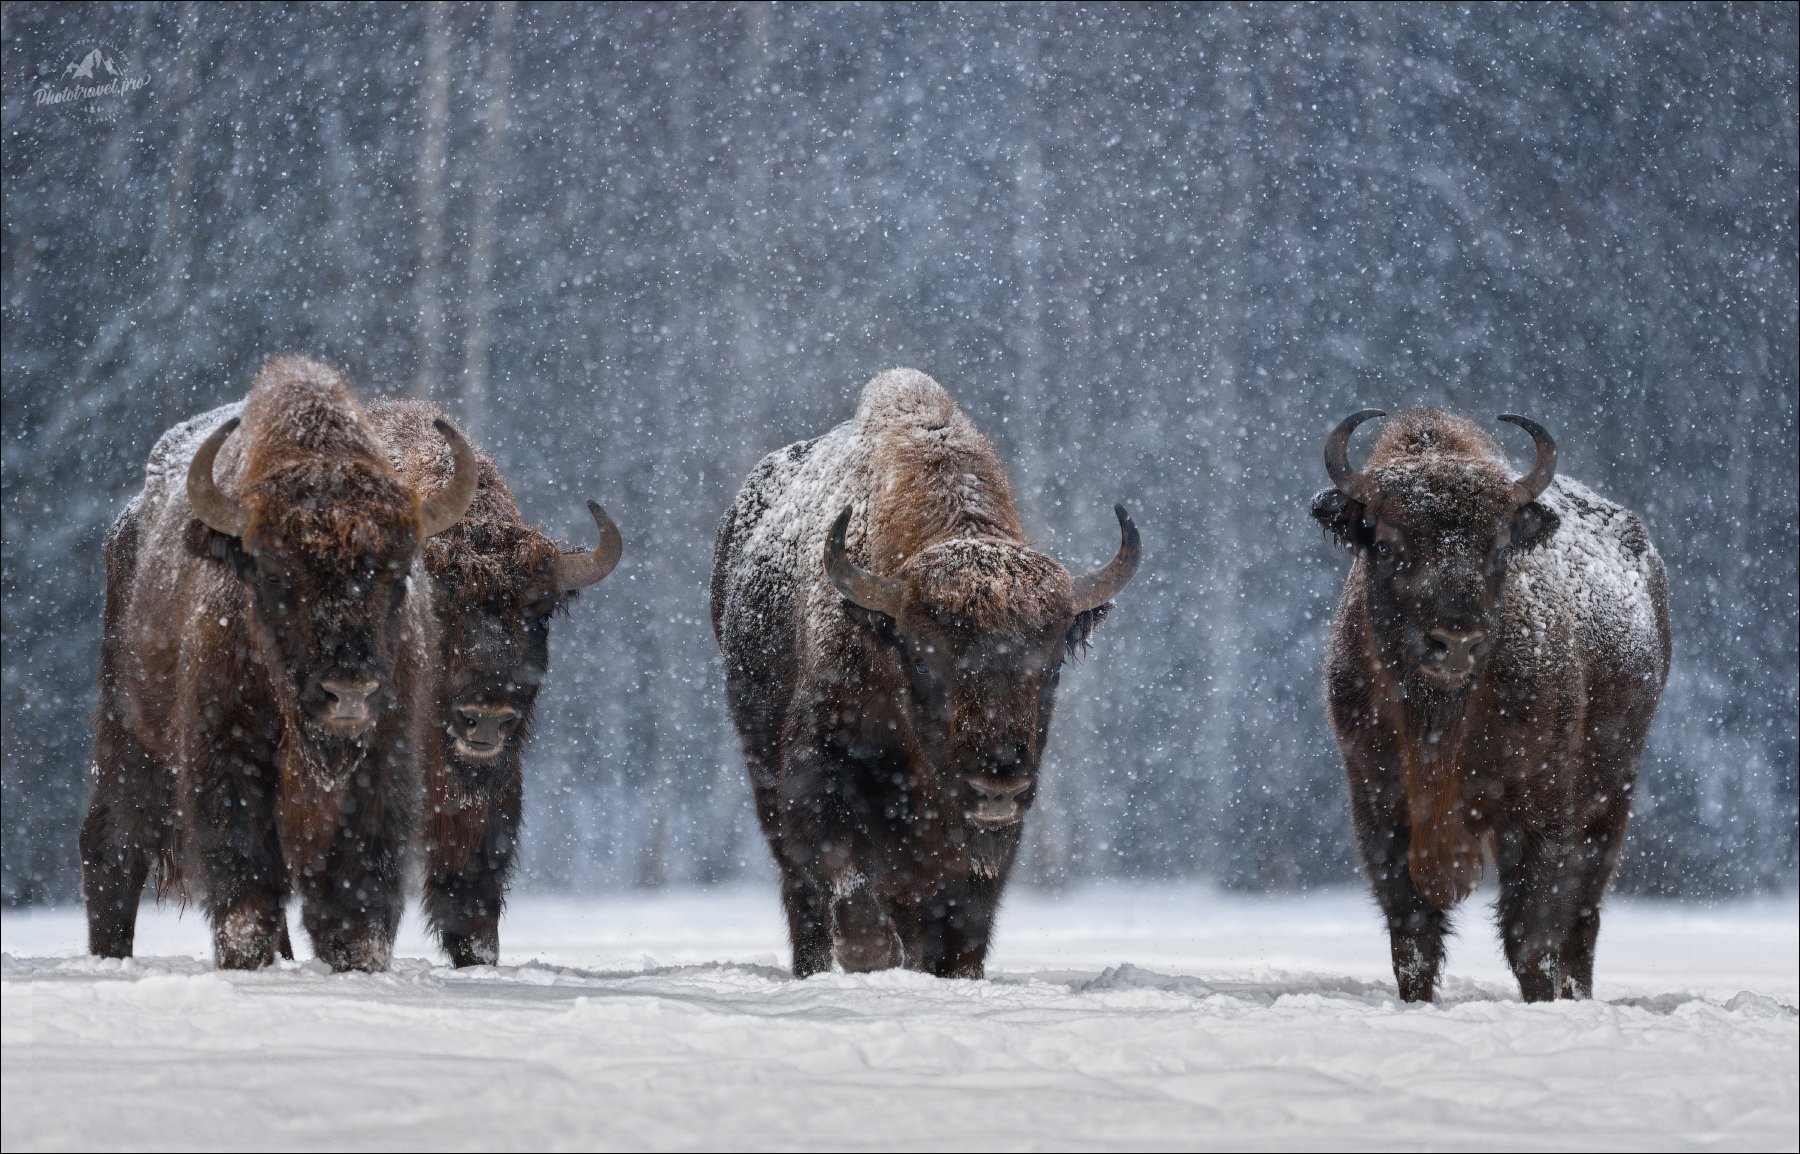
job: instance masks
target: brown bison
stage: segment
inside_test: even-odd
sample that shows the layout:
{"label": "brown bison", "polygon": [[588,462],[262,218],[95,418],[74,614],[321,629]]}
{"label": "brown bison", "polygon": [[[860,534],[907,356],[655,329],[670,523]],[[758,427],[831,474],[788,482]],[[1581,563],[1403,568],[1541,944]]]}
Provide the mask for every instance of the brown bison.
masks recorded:
{"label": "brown bison", "polygon": [[245,401],[214,411],[165,432],[149,456],[144,488],[117,519],[106,543],[107,584],[92,800],[80,837],[91,951],[107,957],[131,954],[139,896],[153,867],[159,892],[198,883],[221,968],[256,968],[288,954],[283,903],[298,888],[315,954],[337,970],[385,968],[402,910],[405,853],[417,816],[420,757],[429,716],[435,623],[428,580],[417,563],[422,542],[457,522],[477,483],[472,451],[447,422],[435,426],[457,462],[436,490],[414,489],[397,474],[343,377],[316,361],[280,356],[262,367]]}
{"label": "brown bison", "polygon": [[[425,811],[420,831],[425,910],[445,952],[457,967],[497,962],[499,919],[515,858],[522,810],[522,760],[540,687],[547,671],[549,622],[579,590],[602,580],[619,561],[622,545],[618,529],[598,503],[588,502],[601,542],[595,552],[565,552],[548,536],[524,522],[502,475],[485,452],[473,450],[478,481],[471,505],[456,525],[426,542],[422,558],[434,585],[433,601],[439,624],[435,666],[435,723],[425,742]],[[434,430],[444,415],[435,407],[410,401],[374,405],[371,417],[404,481],[421,492],[447,486],[456,463]]]}
{"label": "brown bison", "polygon": [[1345,419],[1327,439],[1324,459],[1334,486],[1315,496],[1311,514],[1356,556],[1331,629],[1326,662],[1327,707],[1346,768],[1360,853],[1389,927],[1393,964],[1402,999],[1430,1000],[1440,975],[1450,911],[1478,882],[1486,849],[1496,863],[1500,886],[1497,914],[1505,951],[1527,1002],[1590,995],[1601,900],[1618,863],[1646,734],[1668,671],[1670,645],[1664,570],[1639,517],[1555,472],[1556,445],[1542,427],[1520,416],[1500,417],[1529,431],[1537,444],[1536,464],[1515,481],[1493,439],[1469,420],[1431,409],[1403,413],[1382,431],[1362,472],[1347,463],[1347,441],[1359,423],[1385,414],[1370,409]]}
{"label": "brown bison", "polygon": [[1120,508],[1121,550],[1107,567],[1076,578],[1024,540],[1005,474],[992,448],[941,387],[919,372],[901,369],[879,375],[864,389],[855,418],[821,437],[775,451],[751,473],[719,528],[711,590],[712,620],[726,664],[728,705],[741,738],[760,822],[782,875],[795,975],[805,977],[837,962],[850,972],[904,966],[943,976],[980,977],[998,904],[1031,802],[1061,666],[1086,640],[1139,565],[1139,534]]}

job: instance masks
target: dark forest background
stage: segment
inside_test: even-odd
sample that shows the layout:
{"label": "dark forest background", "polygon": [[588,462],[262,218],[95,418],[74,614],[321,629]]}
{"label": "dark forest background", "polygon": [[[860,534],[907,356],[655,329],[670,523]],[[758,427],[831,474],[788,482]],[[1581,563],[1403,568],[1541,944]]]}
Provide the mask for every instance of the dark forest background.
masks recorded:
{"label": "dark forest background", "polygon": [[[421,393],[447,404],[504,465],[529,517],[585,543],[587,496],[611,509],[628,541],[623,567],[559,622],[529,775],[526,885],[574,890],[724,879],[767,871],[721,696],[704,595],[715,521],[758,456],[848,418],[862,382],[896,363],[936,375],[1004,452],[1029,531],[1074,569],[1100,563],[1117,544],[1109,505],[1123,500],[1143,527],[1149,559],[1083,665],[1065,680],[1023,876],[1044,885],[1100,876],[1189,877],[1250,889],[1352,880],[1343,786],[1320,708],[1321,637],[1347,565],[1307,519],[1325,431],[1348,410],[1424,403],[1535,416],[1558,436],[1563,470],[1644,514],[1673,580],[1676,658],[1638,799],[1623,888],[1695,896],[1796,885],[1796,8],[1792,5],[627,5],[8,5],[3,8],[3,892],[8,904],[73,898],[103,585],[100,541],[163,427],[241,394],[266,354],[307,350],[340,363],[367,396]],[[96,41],[150,81],[99,116],[33,99]]]}

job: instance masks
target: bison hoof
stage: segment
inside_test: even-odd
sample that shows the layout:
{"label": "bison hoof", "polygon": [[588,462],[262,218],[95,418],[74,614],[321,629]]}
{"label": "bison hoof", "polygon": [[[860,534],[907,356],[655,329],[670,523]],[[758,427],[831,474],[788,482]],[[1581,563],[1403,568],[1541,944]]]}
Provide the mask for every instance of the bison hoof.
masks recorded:
{"label": "bison hoof", "polygon": [[1522,1000],[1528,1003],[1555,1001],[1561,984],[1558,962],[1553,954],[1543,952],[1526,956],[1515,967],[1515,975],[1519,981]]}
{"label": "bison hoof", "polygon": [[849,940],[841,940],[835,944],[834,952],[839,964],[846,973],[860,973],[898,968],[904,964],[904,951],[898,936],[890,932],[886,935],[872,934]]}
{"label": "bison hoof", "polygon": [[265,913],[246,909],[235,909],[216,917],[214,928],[215,959],[218,969],[239,970],[254,970],[274,965],[278,943],[273,922]]}
{"label": "bison hoof", "polygon": [[356,972],[383,973],[389,968],[391,945],[382,942],[354,941],[346,943],[315,943],[315,952],[319,959],[327,963],[334,973]]}
{"label": "bison hoof", "polygon": [[469,939],[444,942],[444,949],[454,967],[463,968],[474,966],[492,966],[498,963],[498,947],[497,942]]}
{"label": "bison hoof", "polygon": [[216,967],[222,970],[255,970],[274,965],[276,953],[272,940],[259,945],[239,942],[228,946],[222,945],[216,950]]}

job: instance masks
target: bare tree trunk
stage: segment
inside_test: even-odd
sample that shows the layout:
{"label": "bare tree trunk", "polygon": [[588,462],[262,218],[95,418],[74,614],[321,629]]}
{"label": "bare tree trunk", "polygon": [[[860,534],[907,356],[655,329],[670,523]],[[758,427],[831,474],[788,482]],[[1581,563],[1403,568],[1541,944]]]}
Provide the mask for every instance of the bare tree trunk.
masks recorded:
{"label": "bare tree trunk", "polygon": [[773,402],[762,382],[768,367],[763,333],[768,317],[765,301],[771,291],[769,249],[771,134],[766,131],[772,5],[758,2],[743,10],[744,36],[735,86],[742,104],[739,116],[743,140],[756,143],[740,151],[733,236],[737,257],[732,306],[736,329],[732,346],[738,371],[736,385],[745,408],[738,410],[752,416],[752,427],[763,427]]}
{"label": "bare tree trunk", "polygon": [[[1244,415],[1244,377],[1248,371],[1249,351],[1241,322],[1246,293],[1253,290],[1255,253],[1251,235],[1259,180],[1252,67],[1243,54],[1259,41],[1255,12],[1236,9],[1227,16],[1229,30],[1223,35],[1217,108],[1223,167],[1214,222],[1218,256],[1214,271],[1220,282],[1209,292],[1203,313],[1204,347],[1213,357],[1208,405],[1194,407],[1195,441],[1207,447],[1208,484],[1223,492],[1240,492],[1244,465],[1236,428]],[[1238,774],[1235,756],[1240,714],[1230,703],[1242,700],[1239,689],[1245,636],[1246,594],[1241,518],[1225,517],[1218,519],[1206,569],[1211,602],[1223,608],[1209,619],[1205,645],[1209,700],[1195,753],[1206,767],[1201,813],[1232,814]],[[1228,840],[1214,837],[1201,868],[1212,877],[1227,878],[1234,864],[1217,858]]]}
{"label": "bare tree trunk", "polygon": [[445,208],[442,177],[445,164],[449,85],[449,49],[448,4],[443,0],[434,0],[426,6],[426,33],[422,132],[417,181],[418,242],[419,258],[415,283],[417,319],[415,395],[430,396],[440,375],[444,325],[441,288]]}
{"label": "bare tree trunk", "polygon": [[[1011,253],[1016,300],[1012,340],[1016,352],[1014,381],[1006,408],[1011,441],[1010,454],[1018,466],[1011,472],[1015,495],[1028,515],[1042,522],[1051,515],[1041,497],[1049,491],[1042,435],[1048,391],[1045,378],[1049,370],[1044,297],[1047,221],[1047,183],[1037,105],[1041,71],[1042,37],[1036,24],[1027,22],[1019,31],[1015,66],[1018,84],[1017,122],[1024,134],[1013,156]],[[1040,885],[1058,886],[1067,883],[1075,838],[1070,803],[1072,758],[1051,756],[1042,776],[1033,818],[1035,830],[1027,865],[1030,878]],[[1059,542],[1059,525],[1049,525],[1051,542]]]}
{"label": "bare tree trunk", "polygon": [[515,8],[514,0],[500,0],[491,6],[490,41],[483,84],[484,132],[478,169],[474,175],[474,202],[469,244],[468,310],[461,391],[462,417],[468,428],[480,434],[487,424],[493,297],[494,221],[504,154],[509,105],[510,72]]}

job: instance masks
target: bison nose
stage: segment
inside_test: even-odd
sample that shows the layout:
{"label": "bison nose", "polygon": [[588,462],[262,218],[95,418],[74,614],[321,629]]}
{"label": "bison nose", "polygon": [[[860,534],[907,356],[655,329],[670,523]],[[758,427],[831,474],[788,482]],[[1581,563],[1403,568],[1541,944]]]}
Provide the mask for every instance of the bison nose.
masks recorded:
{"label": "bison nose", "polygon": [[328,717],[332,721],[355,722],[367,722],[371,716],[371,697],[379,687],[379,681],[363,678],[327,678],[320,681],[320,687],[330,698]]}
{"label": "bison nose", "polygon": [[1451,671],[1471,671],[1477,659],[1485,652],[1485,631],[1478,629],[1440,628],[1428,629],[1427,636],[1433,650],[1431,655],[1439,666]]}
{"label": "bison nose", "polygon": [[1031,788],[1033,782],[1029,778],[1005,780],[986,777],[970,777],[965,779],[976,797],[976,806],[964,815],[975,824],[991,829],[1001,829],[1017,823],[1022,817],[1021,799]]}
{"label": "bison nose", "polygon": [[469,751],[480,753],[496,752],[516,726],[520,715],[519,711],[509,706],[472,703],[458,706],[454,711],[462,730],[456,736]]}

